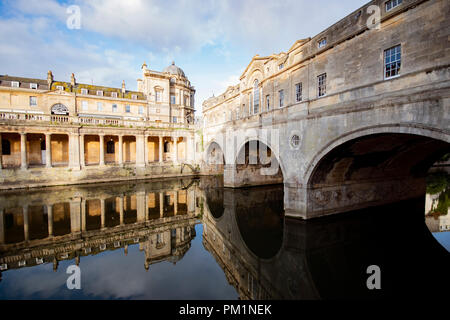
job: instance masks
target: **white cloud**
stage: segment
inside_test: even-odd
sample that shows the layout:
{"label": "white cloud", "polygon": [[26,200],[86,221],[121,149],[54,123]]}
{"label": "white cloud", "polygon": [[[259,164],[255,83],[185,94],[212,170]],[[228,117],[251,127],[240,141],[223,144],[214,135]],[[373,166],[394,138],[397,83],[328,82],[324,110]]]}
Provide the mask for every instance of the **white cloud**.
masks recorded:
{"label": "white cloud", "polygon": [[[151,68],[154,64],[167,65],[173,60],[188,59],[191,71],[187,75],[197,89],[197,107],[214,92],[217,96],[229,85],[237,84],[238,80],[235,75],[243,71],[254,54],[264,55],[287,50],[297,39],[313,36],[364,4],[367,0],[316,0],[286,0],[282,1],[264,0],[204,0],[200,1],[178,0],[165,1],[161,0],[74,0],[65,5],[54,0],[5,0],[0,15],[0,73],[45,78],[48,69],[52,69],[57,79],[68,81],[73,71],[79,81],[119,87],[124,78],[128,88],[136,89],[136,80],[140,75],[140,65],[145,59]],[[69,31],[65,26],[68,15],[66,9],[69,4],[79,5],[81,9],[81,31]],[[206,69],[204,59],[209,59],[208,66],[215,65],[214,70]],[[209,50],[206,54],[202,51],[205,47]]]}

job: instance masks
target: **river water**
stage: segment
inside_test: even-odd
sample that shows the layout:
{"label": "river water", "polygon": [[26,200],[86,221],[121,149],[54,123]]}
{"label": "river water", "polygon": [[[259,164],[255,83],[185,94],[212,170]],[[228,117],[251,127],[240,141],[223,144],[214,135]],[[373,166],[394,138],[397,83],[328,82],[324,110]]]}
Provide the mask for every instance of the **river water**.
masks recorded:
{"label": "river water", "polygon": [[[423,198],[307,221],[284,218],[282,186],[269,186],[235,190],[224,188],[222,178],[199,178],[50,188],[0,193],[0,299],[259,299],[372,299],[439,296],[439,289],[448,287],[449,253],[450,239],[445,229],[445,215],[436,213],[442,208],[436,195],[427,195],[427,202]],[[381,290],[368,289],[369,266],[379,266]],[[70,290],[67,285],[70,266],[78,266],[81,289]]]}

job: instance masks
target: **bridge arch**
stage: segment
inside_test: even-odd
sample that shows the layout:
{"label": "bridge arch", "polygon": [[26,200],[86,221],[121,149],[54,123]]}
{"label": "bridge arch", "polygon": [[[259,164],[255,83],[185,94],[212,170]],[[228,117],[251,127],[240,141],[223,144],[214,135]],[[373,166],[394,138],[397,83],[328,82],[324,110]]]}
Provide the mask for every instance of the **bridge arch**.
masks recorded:
{"label": "bridge arch", "polygon": [[209,174],[223,174],[224,170],[225,160],[225,156],[223,147],[215,140],[211,140],[208,144],[205,150],[204,155],[205,170],[209,172]]}
{"label": "bridge arch", "polygon": [[[236,153],[233,158],[234,162],[232,166],[228,166],[228,170],[233,172],[226,172],[225,179],[226,186],[235,187],[275,184],[282,184],[284,181],[284,168],[277,151],[272,148],[270,142],[263,138],[257,137],[248,137],[241,142],[236,149]],[[226,179],[232,177],[231,181]]]}
{"label": "bridge arch", "polygon": [[419,197],[425,194],[427,172],[434,162],[450,151],[450,134],[444,130],[438,130],[421,126],[403,125],[393,126],[375,126],[350,132],[335,139],[322,148],[312,159],[305,171],[305,175],[302,179],[306,185],[304,193],[306,206],[303,207],[303,216],[307,218],[354,210],[375,205],[380,205]]}
{"label": "bridge arch", "polygon": [[273,145],[267,138],[268,137],[258,136],[250,136],[245,139],[237,146],[236,151],[237,151],[233,159],[234,163],[237,164],[241,152],[244,150],[245,146],[251,142],[255,141],[261,143],[263,143],[271,152],[277,161],[284,179],[285,176],[286,178],[286,172],[287,172],[283,162],[281,160],[280,155],[280,151],[276,149]]}
{"label": "bridge arch", "polygon": [[366,136],[385,133],[400,134],[407,134],[427,137],[433,139],[445,142],[450,143],[450,132],[446,132],[435,128],[417,125],[401,124],[403,125],[382,125],[372,126],[352,131],[335,138],[318,151],[307,165],[302,178],[301,176],[301,181],[309,181],[315,169],[320,161],[330,152],[339,146],[349,141]]}

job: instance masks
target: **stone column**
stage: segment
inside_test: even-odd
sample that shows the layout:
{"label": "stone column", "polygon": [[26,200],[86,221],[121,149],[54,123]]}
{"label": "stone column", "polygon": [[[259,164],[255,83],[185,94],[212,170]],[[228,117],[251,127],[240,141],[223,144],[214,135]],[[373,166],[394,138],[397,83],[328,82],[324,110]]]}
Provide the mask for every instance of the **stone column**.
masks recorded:
{"label": "stone column", "polygon": [[27,137],[26,133],[20,133],[21,139],[21,168],[22,170],[26,170],[28,168],[27,161],[27,145],[26,143]]}
{"label": "stone column", "polygon": [[82,133],[79,138],[80,148],[80,163],[82,167],[84,167],[86,166],[85,159],[85,150],[84,137],[85,137]]}
{"label": "stone column", "polygon": [[239,185],[237,179],[237,172],[236,165],[230,164],[232,165],[225,165],[224,168],[224,186],[227,187],[238,187]]}
{"label": "stone column", "polygon": [[144,140],[144,136],[142,135],[137,135],[136,138],[136,166],[139,167],[145,167],[145,153]]}
{"label": "stone column", "polygon": [[149,216],[149,194],[146,193],[145,196],[145,220],[148,221],[150,217]]}
{"label": "stone column", "polygon": [[119,198],[120,215],[120,225],[123,225],[124,223],[124,198],[125,197],[121,196]]}
{"label": "stone column", "polygon": [[186,151],[186,159],[189,161],[194,161],[195,159],[195,144],[194,137],[188,136],[187,139],[187,143],[185,153]]}
{"label": "stone column", "polygon": [[163,137],[161,136],[159,136],[159,163],[163,163],[163,156],[164,144]]}
{"label": "stone column", "polygon": [[104,144],[105,136],[103,135],[99,135],[100,143],[100,161],[99,165],[102,166],[106,165],[105,164],[105,155]]}
{"label": "stone column", "polygon": [[53,205],[47,205],[48,223],[48,233],[49,237],[52,237],[53,235]]}
{"label": "stone column", "polygon": [[28,206],[24,206],[23,209],[23,217],[24,233],[24,237],[25,241],[28,241],[29,239],[29,221],[28,210]]}
{"label": "stone column", "polygon": [[81,229],[82,231],[86,231],[86,200],[83,199],[81,203]]}
{"label": "stone column", "polygon": [[164,196],[162,192],[159,195],[160,211],[160,218],[164,218]]}
{"label": "stone column", "polygon": [[2,136],[0,132],[0,173],[2,170],[3,165],[2,158]]}
{"label": "stone column", "polygon": [[177,136],[173,136],[174,145],[173,156],[173,163],[176,164],[178,163],[178,138]]}
{"label": "stone column", "polygon": [[144,140],[144,161],[146,166],[149,163],[148,150],[149,152],[148,147],[148,140],[149,136],[147,135],[145,135]]}
{"label": "stone column", "polygon": [[52,160],[51,143],[51,135],[50,133],[46,133],[45,135],[46,153],[46,166],[47,168],[51,168],[52,166]]}
{"label": "stone column", "polygon": [[79,137],[78,133],[72,133],[74,134],[69,134],[69,167],[73,169],[80,170],[80,152],[79,141]]}
{"label": "stone column", "polygon": [[123,167],[123,135],[119,135],[119,166],[122,167]]}
{"label": "stone column", "polygon": [[178,191],[176,191],[178,190],[174,191],[174,214],[176,217],[178,210]]}
{"label": "stone column", "polygon": [[[4,222],[4,210],[2,209],[0,209],[0,244],[4,244],[5,240]],[[1,142],[1,137],[0,140]]]}
{"label": "stone column", "polygon": [[81,230],[81,198],[77,197],[70,201],[70,207],[71,227],[71,232],[74,233],[79,233]]}
{"label": "stone column", "polygon": [[139,191],[141,192],[137,192],[136,196],[137,202],[137,222],[143,222],[146,220],[145,203],[146,205],[145,195],[146,197],[145,191]]}
{"label": "stone column", "polygon": [[105,199],[100,199],[101,205],[101,229],[104,229],[105,227]]}

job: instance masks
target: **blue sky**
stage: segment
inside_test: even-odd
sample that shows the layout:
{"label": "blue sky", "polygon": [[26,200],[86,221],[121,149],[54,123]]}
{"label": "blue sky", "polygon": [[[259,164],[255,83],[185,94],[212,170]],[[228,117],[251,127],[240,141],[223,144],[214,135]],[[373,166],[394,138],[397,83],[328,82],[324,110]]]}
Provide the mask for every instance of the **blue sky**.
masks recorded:
{"label": "blue sky", "polygon": [[[288,50],[296,40],[313,36],[365,4],[368,0],[284,0],[277,1],[255,0],[173,0],[169,1],[147,0],[0,0],[0,74],[40,78],[46,78],[47,70],[52,70],[57,80],[70,81],[70,73],[75,73],[78,82],[119,87],[124,79],[129,89],[136,90],[136,81],[141,75],[140,65],[145,61],[150,69],[160,71],[174,60],[184,71],[197,90],[196,107],[200,112],[202,102],[213,94],[219,95],[228,85],[238,84],[239,77],[255,54],[263,56]],[[66,10],[72,4],[81,8],[81,30],[71,30],[65,25],[69,15]]]}

